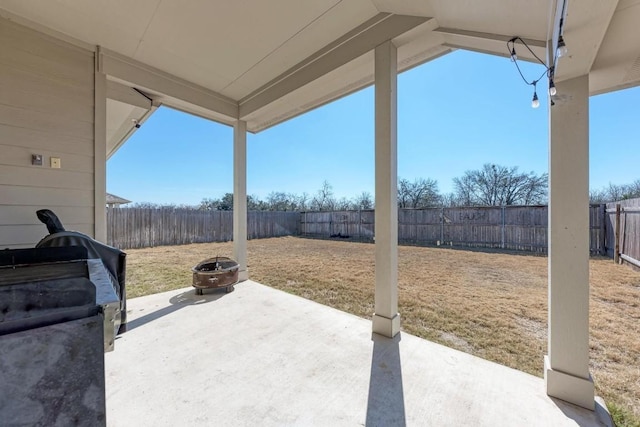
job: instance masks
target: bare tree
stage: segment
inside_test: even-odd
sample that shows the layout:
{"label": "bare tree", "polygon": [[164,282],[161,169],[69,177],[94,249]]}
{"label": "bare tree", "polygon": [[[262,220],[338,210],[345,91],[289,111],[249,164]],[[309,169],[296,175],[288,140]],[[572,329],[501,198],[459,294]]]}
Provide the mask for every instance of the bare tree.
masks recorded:
{"label": "bare tree", "polygon": [[123,209],[132,208],[159,209],[198,209],[200,206],[196,206],[187,204],[165,203],[141,202],[137,202],[130,205],[124,206],[122,207]]}
{"label": "bare tree", "polygon": [[298,209],[297,196],[289,193],[281,192],[272,192],[267,196],[266,203],[266,209],[274,211],[292,211]]}
{"label": "bare tree", "polygon": [[343,197],[335,202],[335,210],[339,210],[343,211],[350,210],[352,205],[352,202],[348,199],[349,198]]}
{"label": "bare tree", "polygon": [[640,179],[637,179],[632,183],[628,185],[628,193],[630,197],[628,198],[640,198]]}
{"label": "bare tree", "polygon": [[441,197],[441,205],[445,207],[447,207],[464,206],[465,204],[460,202],[456,194],[452,192],[444,194]]}
{"label": "bare tree", "polygon": [[437,181],[430,179],[418,178],[411,182],[406,179],[400,179],[398,182],[398,206],[401,208],[417,208],[435,206],[441,203],[441,197],[438,191]]}
{"label": "bare tree", "polygon": [[373,199],[370,193],[365,191],[358,195],[354,197],[352,204],[352,209],[357,210],[362,210],[373,209],[374,204]]}
{"label": "bare tree", "polygon": [[606,190],[602,189],[592,189],[589,193],[589,199],[590,203],[598,204],[602,203],[606,203],[608,200],[608,198]]}
{"label": "bare tree", "polygon": [[267,210],[267,208],[266,203],[258,198],[257,196],[253,195],[248,195],[247,198],[247,210],[250,211],[260,211]]}
{"label": "bare tree", "polygon": [[304,192],[300,195],[295,195],[296,204],[298,208],[298,210],[303,211],[309,209],[310,198],[309,197],[308,193]]}
{"label": "bare tree", "polygon": [[590,203],[604,203],[635,198],[640,198],[640,179],[638,179],[629,184],[624,184],[618,185],[610,183],[606,188],[591,190],[590,193]]}
{"label": "bare tree", "polygon": [[311,209],[319,211],[335,210],[336,201],[333,194],[333,189],[330,183],[325,180],[315,196],[311,202]]}
{"label": "bare tree", "polygon": [[[225,193],[220,199],[206,198],[202,199],[197,209],[202,210],[214,210],[233,211],[233,200],[234,198],[233,193]],[[247,198],[247,208],[249,211],[266,210],[265,203],[257,198],[256,196],[248,195]]]}
{"label": "bare tree", "polygon": [[220,202],[220,200],[219,199],[207,198],[203,198],[198,208],[200,210],[204,210],[208,211],[213,210],[218,210],[218,206]]}
{"label": "bare tree", "polygon": [[459,204],[468,205],[493,206],[523,204],[540,204],[546,200],[548,174],[537,175],[533,172],[521,174],[515,166],[510,168],[493,164],[484,164],[482,169],[467,171],[461,178],[454,178],[455,193]]}

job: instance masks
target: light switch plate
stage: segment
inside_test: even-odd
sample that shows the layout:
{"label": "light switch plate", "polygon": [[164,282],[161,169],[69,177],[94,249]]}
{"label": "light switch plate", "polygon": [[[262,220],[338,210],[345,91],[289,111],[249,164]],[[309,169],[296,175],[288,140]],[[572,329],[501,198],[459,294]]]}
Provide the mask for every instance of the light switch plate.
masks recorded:
{"label": "light switch plate", "polygon": [[57,157],[51,157],[50,160],[50,164],[51,168],[61,168],[61,159]]}

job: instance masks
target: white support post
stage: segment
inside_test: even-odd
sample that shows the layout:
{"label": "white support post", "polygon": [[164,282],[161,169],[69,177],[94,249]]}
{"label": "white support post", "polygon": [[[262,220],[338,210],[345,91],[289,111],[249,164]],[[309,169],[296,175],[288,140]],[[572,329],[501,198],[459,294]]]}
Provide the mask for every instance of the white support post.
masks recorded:
{"label": "white support post", "polygon": [[548,354],[545,358],[544,370],[547,394],[589,409],[594,410],[594,386],[589,371],[589,144],[589,77],[585,75],[562,82],[556,82],[557,90],[567,101],[558,101],[550,110],[549,192],[548,279],[549,317]]}
{"label": "white support post", "polygon": [[234,186],[233,209],[233,247],[234,257],[239,265],[239,280],[244,281],[248,279],[247,258],[247,204],[246,171],[247,166],[246,155],[246,137],[247,129],[246,122],[238,120],[234,126]]}
{"label": "white support post", "polygon": [[99,71],[99,54],[96,52],[96,70],[94,73],[94,237],[97,240],[106,243],[107,237],[106,212],[106,144],[107,139],[106,134],[106,75]]}
{"label": "white support post", "polygon": [[397,54],[396,47],[390,40],[375,48],[375,273],[376,277],[375,292],[375,312],[373,316],[373,332],[389,337],[395,336],[400,331],[400,317],[398,313],[398,296],[397,281],[398,263],[397,259],[398,221],[397,190]]}

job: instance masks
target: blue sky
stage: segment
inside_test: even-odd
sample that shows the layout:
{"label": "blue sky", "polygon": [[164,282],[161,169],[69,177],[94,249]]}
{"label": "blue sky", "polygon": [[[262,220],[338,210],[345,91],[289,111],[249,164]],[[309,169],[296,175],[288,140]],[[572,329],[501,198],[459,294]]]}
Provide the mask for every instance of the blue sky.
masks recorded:
{"label": "blue sky", "polygon": [[[446,193],[453,190],[452,179],[489,162],[507,166],[518,166],[521,170],[544,174],[548,168],[548,113],[546,105],[546,82],[539,83],[540,109],[531,109],[532,88],[524,84],[509,59],[463,51],[458,51],[401,74],[398,80],[398,174],[402,179],[431,178],[438,181],[440,191]],[[315,194],[325,180],[329,181],[337,197],[351,197],[364,191],[374,193],[374,95],[371,87],[262,132],[248,135],[248,193],[263,198],[272,191]],[[136,202],[197,204],[204,198],[215,198],[233,190],[232,167],[232,128],[161,107],[109,160],[107,166],[107,191]],[[640,178],[640,87],[590,98],[590,186],[600,188],[610,183],[625,184]],[[537,78],[543,70],[542,66],[526,63],[521,65],[527,79]]]}

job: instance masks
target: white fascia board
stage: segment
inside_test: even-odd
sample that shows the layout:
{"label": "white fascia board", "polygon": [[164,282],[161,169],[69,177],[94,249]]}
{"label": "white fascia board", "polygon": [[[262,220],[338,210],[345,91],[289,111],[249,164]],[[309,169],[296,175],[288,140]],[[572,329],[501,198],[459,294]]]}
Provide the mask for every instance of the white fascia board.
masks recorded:
{"label": "white fascia board", "polygon": [[[505,52],[499,52],[495,50],[485,49],[473,47],[466,46],[466,45],[457,43],[445,42],[442,46],[449,48],[453,50],[464,50],[479,53],[507,58],[511,57],[504,48]],[[540,64],[540,62],[527,52],[528,56],[524,53],[518,53],[518,61],[522,61],[536,64]]]}
{"label": "white fascia board", "polygon": [[[438,27],[432,31],[444,34],[452,34],[452,35],[486,40],[503,42],[505,43],[517,35],[505,35],[501,34],[472,31],[442,27]],[[547,44],[546,41],[532,39],[521,37],[530,47],[536,47],[545,48]]]}
{"label": "white fascia board", "polygon": [[635,82],[625,82],[615,85],[609,85],[604,88],[600,87],[595,88],[595,89],[590,91],[590,96],[595,96],[599,95],[613,92],[627,89],[635,87],[640,86],[640,80]]}
{"label": "white fascia board", "polygon": [[390,40],[428,21],[430,18],[381,13],[315,53],[262,87],[252,93],[240,101],[239,118],[242,119],[276,100],[360,56],[370,51],[385,41]]}
{"label": "white fascia board", "polygon": [[[433,30],[437,33],[442,34],[445,40],[443,45],[455,49],[461,49],[480,53],[504,57],[510,56],[505,44],[516,35],[509,35],[471,31],[442,27]],[[540,59],[545,59],[547,42],[523,37],[522,39]],[[540,63],[526,48],[518,49],[518,59],[529,62]]]}
{"label": "white fascia board", "polygon": [[152,106],[152,102],[149,98],[130,87],[114,81],[107,81],[107,98],[121,102],[130,105],[149,110]]}
{"label": "white fascia board", "polygon": [[99,63],[101,72],[120,80],[128,82],[137,87],[176,98],[234,119],[238,119],[238,103],[232,99],[211,90],[195,84],[133,59],[104,48],[98,48],[100,58]]}

